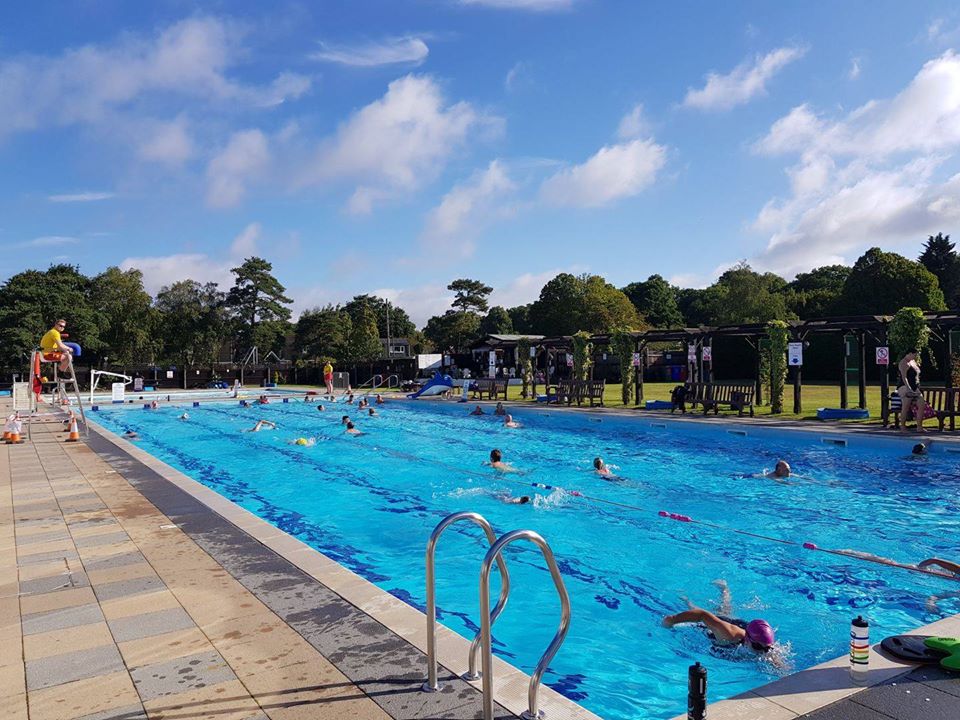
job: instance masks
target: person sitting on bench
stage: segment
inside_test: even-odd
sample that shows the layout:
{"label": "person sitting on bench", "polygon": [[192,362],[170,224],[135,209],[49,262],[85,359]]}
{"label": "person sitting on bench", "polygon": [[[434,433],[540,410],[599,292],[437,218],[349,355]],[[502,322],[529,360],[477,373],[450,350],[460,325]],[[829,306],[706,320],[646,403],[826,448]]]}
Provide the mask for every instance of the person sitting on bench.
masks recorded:
{"label": "person sitting on bench", "polygon": [[41,339],[40,346],[43,353],[43,359],[49,361],[59,361],[59,368],[61,372],[66,372],[70,364],[71,356],[79,357],[81,353],[81,347],[75,343],[67,343],[62,341],[62,334],[66,326],[66,320],[61,318],[56,321],[51,329]]}

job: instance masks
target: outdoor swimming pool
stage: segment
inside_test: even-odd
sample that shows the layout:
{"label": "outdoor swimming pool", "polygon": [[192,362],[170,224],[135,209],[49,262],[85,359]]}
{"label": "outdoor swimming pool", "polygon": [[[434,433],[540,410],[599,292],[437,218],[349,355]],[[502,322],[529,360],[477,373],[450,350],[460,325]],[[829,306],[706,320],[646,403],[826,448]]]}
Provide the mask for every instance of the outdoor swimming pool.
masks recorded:
{"label": "outdoor swimming pool", "polygon": [[[959,455],[938,447],[928,458],[909,458],[910,440],[895,444],[858,440],[846,447],[827,443],[801,432],[730,434],[734,423],[682,424],[530,409],[515,413],[523,428],[505,429],[499,417],[466,417],[471,405],[395,401],[377,409],[382,415],[372,419],[347,406],[365,437],[344,436],[340,422],[343,404],[318,412],[314,404],[292,401],[244,409],[228,403],[189,408],[190,421],[177,420],[184,407],[167,406],[155,411],[107,408],[87,416],[116,433],[137,430],[142,448],[418,608],[424,604],[423,550],[432,527],[451,511],[474,510],[484,514],[498,532],[525,527],[540,532],[554,548],[572,601],[571,632],[544,678],[549,685],[607,719],[669,718],[685,708],[687,665],[698,659],[709,667],[711,702],[777,678],[777,670],[757,660],[714,657],[704,636],[693,628],[662,629],[661,617],[685,608],[681,595],[711,609],[716,599],[715,578],[728,580],[737,616],[766,618],[788,645],[791,668],[799,670],[846,652],[850,618],[861,612],[871,620],[873,640],[960,611],[960,599],[943,600],[932,614],[924,607],[928,595],[960,590],[958,583],[658,517],[659,510],[829,548],[852,548],[912,563],[933,554],[955,558],[960,521]],[[538,552],[521,544],[506,552],[513,586],[509,605],[494,628],[496,652],[529,673],[557,627],[559,604]],[[477,624],[477,574],[485,547],[478,529],[460,525],[446,533],[438,548],[438,620],[468,638]],[[753,475],[771,467],[783,456],[804,479],[787,486]],[[502,476],[482,464],[495,446],[525,474]],[[603,479],[589,470],[596,454],[619,468],[624,480]],[[637,510],[529,486],[536,481],[642,509]],[[534,495],[532,505],[510,505],[497,500],[497,493]],[[278,422],[278,430],[244,434],[260,417]],[[299,436],[318,438],[313,448],[288,444]]]}

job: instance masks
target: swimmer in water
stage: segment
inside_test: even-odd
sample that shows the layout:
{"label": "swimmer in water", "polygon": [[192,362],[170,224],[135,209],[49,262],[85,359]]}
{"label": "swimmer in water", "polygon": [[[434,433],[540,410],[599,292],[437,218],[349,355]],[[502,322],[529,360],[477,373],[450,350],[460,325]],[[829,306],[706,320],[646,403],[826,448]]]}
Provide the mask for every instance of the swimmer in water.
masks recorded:
{"label": "swimmer in water", "polygon": [[343,415],[341,419],[341,425],[346,425],[350,422],[349,417],[348,415]]}
{"label": "swimmer in water", "polygon": [[788,462],[782,459],[777,461],[775,468],[772,472],[766,474],[765,477],[771,479],[782,481],[791,476],[791,468]]}
{"label": "swimmer in water", "polygon": [[504,417],[504,427],[511,428],[520,428],[521,424],[513,420],[512,415],[506,414]]}
{"label": "swimmer in water", "polygon": [[383,404],[386,402],[385,401],[381,394],[377,393],[376,396],[375,400],[376,404]]}
{"label": "swimmer in water", "polygon": [[349,404],[352,404],[354,401],[354,393],[350,392],[346,401],[348,405]]}
{"label": "swimmer in water", "polygon": [[129,429],[123,435],[124,439],[133,440],[139,440],[140,438],[137,432]]}
{"label": "swimmer in water", "polygon": [[502,452],[498,449],[494,449],[490,452],[488,465],[493,468],[501,472],[508,472],[513,473],[518,471],[515,467],[508,463],[503,462],[502,457]]}
{"label": "swimmer in water", "polygon": [[320,412],[324,412],[325,410],[325,408],[323,404],[321,403],[322,404],[318,404],[317,409]]}
{"label": "swimmer in water", "polygon": [[748,622],[731,616],[732,606],[730,591],[725,580],[718,580],[713,583],[721,590],[721,600],[718,615],[701,608],[688,601],[688,610],[664,617],[662,623],[664,627],[671,628],[678,624],[697,623],[701,625],[716,649],[731,650],[744,647],[759,655],[765,656],[773,664],[780,668],[783,664],[782,659],[775,655],[767,655],[776,643],[774,631],[766,620],[756,619]]}
{"label": "swimmer in water", "polygon": [[150,409],[155,410],[159,408],[159,404],[157,400],[153,400],[150,404]]}
{"label": "swimmer in water", "polygon": [[353,423],[348,421],[346,425],[345,433],[350,435],[359,436],[365,434],[358,429],[357,429]]}
{"label": "swimmer in water", "polygon": [[596,457],[593,462],[593,466],[595,471],[598,475],[607,477],[611,477],[613,474],[600,457]]}
{"label": "swimmer in water", "polygon": [[473,411],[471,411],[470,415],[473,416],[481,416],[485,414],[481,406],[477,405]]}
{"label": "swimmer in water", "polygon": [[246,432],[259,432],[265,427],[272,429],[276,429],[276,424],[270,421],[266,420],[259,420],[253,428],[246,430]]}
{"label": "swimmer in water", "polygon": [[370,407],[369,409],[368,407],[368,415],[372,417],[379,416],[377,412],[374,408]]}
{"label": "swimmer in water", "polygon": [[185,421],[190,419],[189,413],[185,412],[179,417],[180,420]]}
{"label": "swimmer in water", "polygon": [[926,442],[921,442],[914,445],[911,452],[912,456],[926,456],[929,452],[929,447],[933,441],[928,441]]}
{"label": "swimmer in water", "polygon": [[507,494],[502,494],[497,496],[497,499],[507,504],[528,504],[531,500],[529,496],[525,496],[514,497]]}
{"label": "swimmer in water", "polygon": [[494,414],[497,416],[504,416],[507,414],[505,409],[503,406],[502,402],[498,402],[495,408]]}
{"label": "swimmer in water", "polygon": [[251,407],[250,403],[246,400],[241,400],[240,402],[240,406],[244,408],[248,408]]}
{"label": "swimmer in water", "polygon": [[313,447],[316,443],[316,438],[309,438],[299,437],[289,443],[295,445]]}
{"label": "swimmer in water", "polygon": [[258,400],[257,402],[260,404],[269,404],[269,398],[265,395],[261,395]]}

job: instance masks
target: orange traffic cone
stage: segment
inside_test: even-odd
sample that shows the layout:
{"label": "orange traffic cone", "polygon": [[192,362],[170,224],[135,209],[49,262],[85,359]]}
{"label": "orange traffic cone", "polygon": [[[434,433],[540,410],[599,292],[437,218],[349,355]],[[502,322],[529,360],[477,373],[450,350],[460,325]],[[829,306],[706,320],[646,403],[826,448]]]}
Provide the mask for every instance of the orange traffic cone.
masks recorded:
{"label": "orange traffic cone", "polygon": [[69,434],[66,442],[74,442],[79,441],[79,434],[77,422],[75,416],[72,415],[69,428]]}
{"label": "orange traffic cone", "polygon": [[19,433],[14,431],[10,433],[7,439],[7,444],[19,444],[23,442],[21,438]]}

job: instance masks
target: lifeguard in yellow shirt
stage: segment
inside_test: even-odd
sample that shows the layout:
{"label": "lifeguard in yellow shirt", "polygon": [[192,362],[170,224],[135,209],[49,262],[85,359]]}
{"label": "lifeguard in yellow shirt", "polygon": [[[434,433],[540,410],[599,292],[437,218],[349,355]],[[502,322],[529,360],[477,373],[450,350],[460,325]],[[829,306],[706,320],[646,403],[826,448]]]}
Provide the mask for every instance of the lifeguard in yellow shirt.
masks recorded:
{"label": "lifeguard in yellow shirt", "polygon": [[69,368],[71,356],[79,357],[81,353],[81,347],[75,343],[67,343],[62,340],[62,334],[66,327],[66,319],[58,319],[53,326],[42,338],[40,344],[44,359],[50,361],[60,361],[59,368],[62,373]]}
{"label": "lifeguard in yellow shirt", "polygon": [[326,388],[327,394],[332,398],[334,392],[333,383],[333,365],[328,361],[323,368],[323,376]]}

